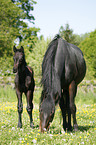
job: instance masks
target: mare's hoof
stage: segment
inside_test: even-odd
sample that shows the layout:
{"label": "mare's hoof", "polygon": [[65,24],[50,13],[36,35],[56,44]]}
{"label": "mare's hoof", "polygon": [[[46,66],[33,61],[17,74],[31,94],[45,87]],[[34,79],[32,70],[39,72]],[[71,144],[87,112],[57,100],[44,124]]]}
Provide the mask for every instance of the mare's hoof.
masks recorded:
{"label": "mare's hoof", "polygon": [[63,130],[67,132],[68,130],[69,132],[72,131],[72,126],[70,124],[69,126],[67,122],[63,127],[65,129]]}
{"label": "mare's hoof", "polygon": [[65,132],[71,132],[72,131],[72,127],[64,129]]}
{"label": "mare's hoof", "polygon": [[70,133],[72,130],[72,126],[71,126],[67,129]]}
{"label": "mare's hoof", "polygon": [[74,132],[78,131],[78,125],[76,123],[74,126],[74,130],[72,131],[76,131]]}
{"label": "mare's hoof", "polygon": [[22,128],[22,124],[20,123],[18,123],[17,128]]}

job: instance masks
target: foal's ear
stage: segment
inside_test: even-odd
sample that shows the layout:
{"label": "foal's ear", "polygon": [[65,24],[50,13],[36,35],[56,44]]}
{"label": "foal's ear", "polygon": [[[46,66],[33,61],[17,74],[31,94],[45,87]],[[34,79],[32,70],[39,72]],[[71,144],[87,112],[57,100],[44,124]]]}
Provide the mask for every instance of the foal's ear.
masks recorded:
{"label": "foal's ear", "polygon": [[13,51],[16,52],[17,50],[14,44],[13,49]]}
{"label": "foal's ear", "polygon": [[22,45],[21,47],[20,50],[23,54],[24,53],[24,49]]}

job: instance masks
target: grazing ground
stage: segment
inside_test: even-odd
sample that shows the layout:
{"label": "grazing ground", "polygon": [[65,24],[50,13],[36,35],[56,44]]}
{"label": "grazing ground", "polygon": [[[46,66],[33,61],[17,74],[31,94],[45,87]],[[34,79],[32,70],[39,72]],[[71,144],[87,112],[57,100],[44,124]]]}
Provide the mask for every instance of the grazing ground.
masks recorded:
{"label": "grazing ground", "polygon": [[17,128],[18,117],[17,108],[17,98],[15,92],[15,91],[12,87],[8,85],[8,86],[0,88],[0,145],[11,145],[9,144],[16,145],[29,145],[33,144],[40,145],[83,145],[81,144],[88,145],[96,145],[96,87],[92,92],[92,89],[85,87],[86,88],[80,87],[79,86],[78,92],[76,97],[77,115],[77,120],[79,128],[79,132],[64,132],[63,128],[62,127],[62,119],[61,112],[58,105],[56,108],[56,111],[54,119],[52,123],[51,124],[50,129],[49,131],[44,133],[45,134],[40,133],[39,126],[39,101],[41,92],[41,88],[39,88],[39,87],[35,89],[34,98],[33,121],[34,119],[34,129],[31,129],[30,126],[29,117],[26,110],[26,99],[24,95],[23,96],[23,113],[22,118],[23,122],[23,126],[21,129]]}

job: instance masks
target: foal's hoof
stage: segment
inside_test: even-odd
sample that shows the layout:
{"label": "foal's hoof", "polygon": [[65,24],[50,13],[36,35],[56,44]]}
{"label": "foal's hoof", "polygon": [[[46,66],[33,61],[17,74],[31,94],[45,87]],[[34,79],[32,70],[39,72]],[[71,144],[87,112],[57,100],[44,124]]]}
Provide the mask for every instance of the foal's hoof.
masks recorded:
{"label": "foal's hoof", "polygon": [[20,123],[18,123],[17,128],[22,128],[22,124]]}
{"label": "foal's hoof", "polygon": [[30,122],[30,126],[33,130],[34,126],[33,121],[31,124]]}
{"label": "foal's hoof", "polygon": [[76,123],[74,126],[74,130],[72,131],[76,131],[74,132],[78,131],[78,125]]}

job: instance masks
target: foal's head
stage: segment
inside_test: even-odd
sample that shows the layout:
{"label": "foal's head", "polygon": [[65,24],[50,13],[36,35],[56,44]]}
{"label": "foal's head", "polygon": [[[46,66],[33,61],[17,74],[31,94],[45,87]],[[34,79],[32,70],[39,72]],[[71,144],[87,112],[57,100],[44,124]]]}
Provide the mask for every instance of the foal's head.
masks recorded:
{"label": "foal's head", "polygon": [[13,49],[14,53],[13,60],[14,58],[14,63],[13,72],[16,73],[17,72],[19,67],[22,66],[22,65],[25,61],[24,48],[23,49],[22,45],[20,49],[17,49],[14,45]]}
{"label": "foal's head", "polygon": [[41,102],[40,109],[40,131],[43,132],[47,130],[48,131],[50,124],[52,121],[54,116],[55,110],[55,105],[51,97],[49,95],[48,97],[44,99],[45,100]]}

